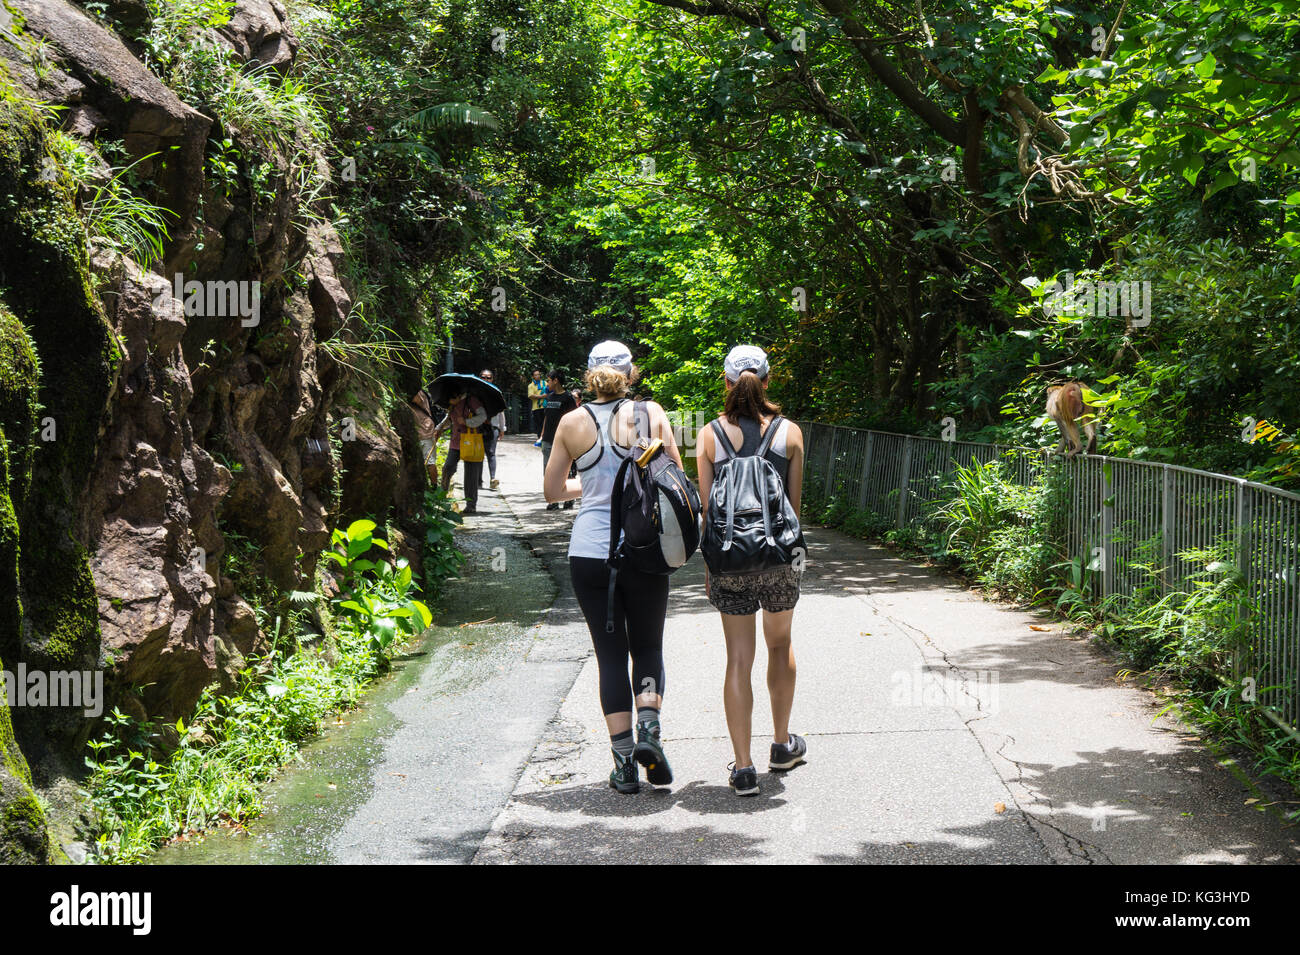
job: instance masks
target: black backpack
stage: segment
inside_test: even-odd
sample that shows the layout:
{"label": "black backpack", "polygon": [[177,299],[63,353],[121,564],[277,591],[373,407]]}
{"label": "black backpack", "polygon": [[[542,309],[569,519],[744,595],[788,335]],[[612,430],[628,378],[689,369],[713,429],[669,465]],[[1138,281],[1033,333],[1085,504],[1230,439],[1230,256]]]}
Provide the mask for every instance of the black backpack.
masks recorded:
{"label": "black backpack", "polygon": [[613,607],[617,572],[622,566],[650,574],[670,574],[684,565],[699,546],[701,502],[696,486],[665,452],[661,439],[650,439],[650,421],[645,402],[636,402],[633,409],[638,441],[615,475],[611,499],[610,544],[608,563],[610,570],[609,595],[606,631],[613,632]]}
{"label": "black backpack", "polygon": [[[747,437],[740,454],[735,450],[719,421],[712,422],[717,442],[730,456],[717,465],[709,500],[708,517],[702,529],[701,552],[712,574],[735,574],[759,572],[793,564],[806,554],[805,542],[797,515],[785,493],[784,483],[778,470],[765,456],[783,419],[778,415],[772,419],[761,441]],[[755,450],[748,450],[751,444],[758,444]]]}

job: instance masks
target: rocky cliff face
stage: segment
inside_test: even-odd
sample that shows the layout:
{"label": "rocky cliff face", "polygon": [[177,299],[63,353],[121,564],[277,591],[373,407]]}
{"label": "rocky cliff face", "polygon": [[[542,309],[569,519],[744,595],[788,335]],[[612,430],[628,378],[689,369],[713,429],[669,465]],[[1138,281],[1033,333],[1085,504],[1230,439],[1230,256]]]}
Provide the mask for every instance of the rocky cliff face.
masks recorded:
{"label": "rocky cliff face", "polygon": [[[104,669],[113,704],[169,723],[189,712],[205,685],[232,682],[247,658],[266,647],[258,620],[227,558],[237,542],[241,565],[281,590],[311,588],[318,554],[340,516],[407,519],[420,470],[403,459],[403,437],[374,407],[335,407],[346,376],[321,343],[340,334],[353,304],[341,277],[343,251],[331,225],[297,207],[289,158],[269,152],[270,183],[217,188],[205,175],[205,157],[217,135],[253,149],[266,147],[188,106],[152,74],[121,39],[67,0],[0,0],[0,358],[0,574],[0,662],[52,669]],[[58,104],[63,131],[90,144],[121,143],[156,202],[176,214],[164,258],[147,270],[108,248],[87,245],[73,206],[78,186],[50,157],[49,122],[28,102]],[[0,858],[40,857],[45,847],[23,751],[40,781],[72,765],[92,726],[76,709],[13,710],[18,746],[0,705]],[[214,35],[241,59],[283,69],[297,49],[282,6],[274,0],[240,0],[231,22]],[[186,307],[188,282],[205,289],[256,289],[258,320]],[[352,417],[357,440],[341,442],[338,418]],[[145,17],[138,5],[121,0],[111,6]],[[398,417],[410,451],[410,417]],[[40,426],[53,420],[53,438],[42,440]]]}

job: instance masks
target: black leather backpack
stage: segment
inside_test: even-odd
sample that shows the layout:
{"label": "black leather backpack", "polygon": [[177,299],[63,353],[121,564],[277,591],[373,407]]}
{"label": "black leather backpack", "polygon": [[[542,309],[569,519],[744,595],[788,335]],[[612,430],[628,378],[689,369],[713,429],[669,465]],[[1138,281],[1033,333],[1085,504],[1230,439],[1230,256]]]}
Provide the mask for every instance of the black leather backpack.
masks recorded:
{"label": "black leather backpack", "polygon": [[732,445],[719,421],[712,422],[717,442],[730,455],[716,467],[700,547],[706,564],[712,574],[754,573],[793,564],[807,552],[798,518],[785,492],[784,482],[776,467],[765,457],[783,418],[775,415],[755,451],[748,451],[748,440],[739,454]]}
{"label": "black leather backpack", "polygon": [[645,402],[635,402],[633,415],[638,437],[637,445],[620,466],[614,481],[611,497],[610,546],[608,562],[611,569],[606,631],[613,632],[613,609],[616,577],[619,567],[628,567],[643,573],[667,575],[682,567],[699,546],[700,538],[701,503],[698,492],[691,480],[664,451],[662,440],[650,438],[650,419]]}

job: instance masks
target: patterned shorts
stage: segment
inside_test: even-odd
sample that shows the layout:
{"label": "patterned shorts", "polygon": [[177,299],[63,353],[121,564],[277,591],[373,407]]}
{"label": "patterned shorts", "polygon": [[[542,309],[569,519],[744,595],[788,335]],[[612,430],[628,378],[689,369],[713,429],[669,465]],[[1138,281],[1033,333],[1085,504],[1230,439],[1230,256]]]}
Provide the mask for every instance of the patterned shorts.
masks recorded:
{"label": "patterned shorts", "polygon": [[798,601],[800,593],[800,573],[790,565],[773,570],[747,574],[709,575],[709,602],[724,615],[749,615],[757,613],[760,608],[769,612],[780,612],[792,610]]}

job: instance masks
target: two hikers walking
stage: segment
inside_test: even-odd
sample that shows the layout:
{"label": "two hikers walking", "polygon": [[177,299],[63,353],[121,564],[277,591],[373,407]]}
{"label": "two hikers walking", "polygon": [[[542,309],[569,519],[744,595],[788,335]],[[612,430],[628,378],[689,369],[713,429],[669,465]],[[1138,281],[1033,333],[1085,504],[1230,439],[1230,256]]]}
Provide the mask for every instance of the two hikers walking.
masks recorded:
{"label": "two hikers walking", "polygon": [[[645,495],[662,534],[699,501],[683,472],[681,456],[665,411],[655,402],[631,402],[625,396],[640,375],[625,344],[603,341],[589,354],[586,384],[597,398],[563,416],[555,429],[544,479],[545,498],[552,503],[582,498],[568,546],[572,586],[589,627],[597,659],[601,704],[610,737],[614,765],[609,784],[623,794],[639,791],[639,764],[652,785],[667,785],[674,778],[664,750],[661,719],[665,679],[663,639],[669,596],[669,573],[638,570],[633,560],[610,560],[620,552],[617,510],[626,492]],[[737,795],[756,795],[760,787],[750,753],[752,710],[751,671],[755,653],[756,615],[761,608],[769,654],[768,681],[775,726],[768,769],[785,771],[803,762],[807,743],[788,729],[796,679],[790,631],[804,558],[797,517],[803,475],[802,434],[766,397],[769,364],[760,348],[740,345],[729,354],[724,366],[727,393],[724,415],[700,436],[699,468],[702,499],[722,506],[711,516],[705,502],[702,516],[707,553],[726,554],[705,579],[709,600],[721,613],[728,658],[724,687],[727,720],[736,756],[729,780]],[[687,527],[680,536],[659,545],[669,570],[681,565],[668,557],[694,529]],[[763,461],[729,470],[730,463],[757,456]],[[658,457],[657,488],[645,463]],[[632,538],[624,527],[622,554]],[[573,464],[579,477],[568,477]]]}

